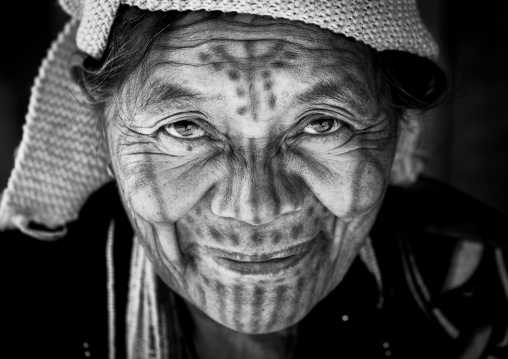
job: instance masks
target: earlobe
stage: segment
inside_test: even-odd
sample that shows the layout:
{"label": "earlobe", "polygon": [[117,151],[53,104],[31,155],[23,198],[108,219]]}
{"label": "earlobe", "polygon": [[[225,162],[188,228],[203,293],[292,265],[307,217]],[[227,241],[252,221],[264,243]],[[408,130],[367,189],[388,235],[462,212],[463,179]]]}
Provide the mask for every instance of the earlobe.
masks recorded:
{"label": "earlobe", "polygon": [[395,155],[390,174],[390,184],[400,186],[408,186],[415,182],[423,170],[424,165],[421,157],[418,153],[423,129],[422,114],[421,110],[405,110],[403,117],[398,123],[397,136],[397,143]]}

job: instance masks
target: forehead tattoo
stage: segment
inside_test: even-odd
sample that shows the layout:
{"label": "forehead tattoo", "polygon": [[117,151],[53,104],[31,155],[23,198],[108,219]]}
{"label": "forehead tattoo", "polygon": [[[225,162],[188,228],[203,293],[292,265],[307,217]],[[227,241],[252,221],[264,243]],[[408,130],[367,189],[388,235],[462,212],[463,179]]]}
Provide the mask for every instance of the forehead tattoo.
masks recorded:
{"label": "forehead tattoo", "polygon": [[[256,41],[248,41],[243,44],[243,49],[241,56],[234,54],[225,46],[221,44],[214,46],[210,49],[210,53],[202,52],[199,55],[199,60],[203,63],[211,63],[215,71],[222,71],[226,69],[229,80],[237,84],[236,90],[236,94],[239,99],[245,99],[247,103],[240,105],[235,112],[240,115],[251,114],[254,120],[258,120],[259,107],[263,101],[270,109],[275,109],[277,102],[277,98],[272,90],[274,83],[270,69],[280,69],[286,67],[288,64],[287,60],[291,61],[297,59],[297,55],[294,51],[284,50],[285,44],[281,41],[277,41],[268,48],[263,47],[263,50],[259,50]],[[262,80],[262,87],[259,91],[255,85],[256,80]],[[260,74],[259,71],[262,67],[264,69]],[[242,73],[238,70],[243,70]]]}

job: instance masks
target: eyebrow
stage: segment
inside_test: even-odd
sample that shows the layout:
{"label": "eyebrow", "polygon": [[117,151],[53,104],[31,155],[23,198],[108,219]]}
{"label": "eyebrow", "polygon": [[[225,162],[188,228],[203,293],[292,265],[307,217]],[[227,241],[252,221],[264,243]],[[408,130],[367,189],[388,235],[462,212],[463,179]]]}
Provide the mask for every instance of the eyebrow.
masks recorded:
{"label": "eyebrow", "polygon": [[344,102],[352,106],[353,110],[361,115],[366,115],[377,109],[377,100],[371,92],[365,83],[351,75],[347,75],[340,80],[325,80],[318,83],[308,90],[297,96],[296,100],[301,103],[310,103],[330,99],[340,102]]}
{"label": "eyebrow", "polygon": [[161,79],[157,79],[149,82],[140,90],[143,92],[140,97],[140,101],[139,105],[142,110],[161,106],[163,104],[173,103],[177,102],[180,104],[193,102],[201,100],[202,98],[198,93],[189,88],[182,85],[168,82]]}

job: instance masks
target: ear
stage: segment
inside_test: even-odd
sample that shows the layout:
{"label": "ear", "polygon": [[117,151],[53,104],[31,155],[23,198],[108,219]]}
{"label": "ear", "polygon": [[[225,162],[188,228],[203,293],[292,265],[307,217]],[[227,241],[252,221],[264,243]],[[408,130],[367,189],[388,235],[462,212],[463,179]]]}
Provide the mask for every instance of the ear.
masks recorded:
{"label": "ear", "polygon": [[419,110],[405,110],[403,117],[399,122],[397,133],[397,144],[396,151],[390,174],[390,184],[400,186],[408,186],[415,182],[423,170],[424,166],[422,158],[418,154],[418,149],[420,145],[423,127],[422,118],[422,112]]}

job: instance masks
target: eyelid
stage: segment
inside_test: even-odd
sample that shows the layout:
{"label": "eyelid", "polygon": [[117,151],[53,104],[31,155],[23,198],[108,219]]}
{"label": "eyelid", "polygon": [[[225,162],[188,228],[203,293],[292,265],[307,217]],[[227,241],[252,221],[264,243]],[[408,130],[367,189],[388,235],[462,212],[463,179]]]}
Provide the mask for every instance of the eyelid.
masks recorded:
{"label": "eyelid", "polygon": [[348,122],[340,118],[340,115],[331,111],[323,110],[322,109],[318,110],[314,110],[307,111],[301,115],[300,115],[298,120],[296,121],[295,126],[288,132],[295,134],[301,133],[305,127],[309,125],[313,121],[322,117],[328,117],[333,119],[337,121],[341,124],[349,127],[350,125]]}
{"label": "eyelid", "polygon": [[[301,131],[311,135],[322,136],[334,133],[346,124],[344,122],[334,117],[328,115],[324,115],[322,116],[317,116],[306,121],[305,122],[305,127],[304,125]],[[317,133],[305,132],[305,129],[313,122],[317,120],[322,119],[320,118],[330,119],[334,121],[335,122],[334,126],[337,125],[338,127],[332,131],[323,133]]]}
{"label": "eyelid", "polygon": [[213,127],[203,118],[203,114],[199,112],[183,112],[170,115],[157,120],[153,119],[147,119],[140,115],[134,117],[134,120],[139,123],[151,123],[151,126],[146,126],[132,127],[132,130],[142,134],[149,135],[154,135],[158,133],[164,126],[177,122],[187,120],[195,123],[204,129],[209,132],[209,128],[213,131]]}
{"label": "eyelid", "polygon": [[[181,120],[173,122],[171,122],[162,126],[161,125],[160,131],[165,134],[179,139],[189,140],[193,139],[194,140],[202,139],[202,138],[207,136],[208,132],[199,124],[194,121],[185,119],[187,120]],[[178,136],[170,132],[171,126],[177,132],[175,127],[174,125],[178,123],[183,121],[190,122],[199,128],[199,130],[203,133],[199,135],[194,137],[195,136]]]}

